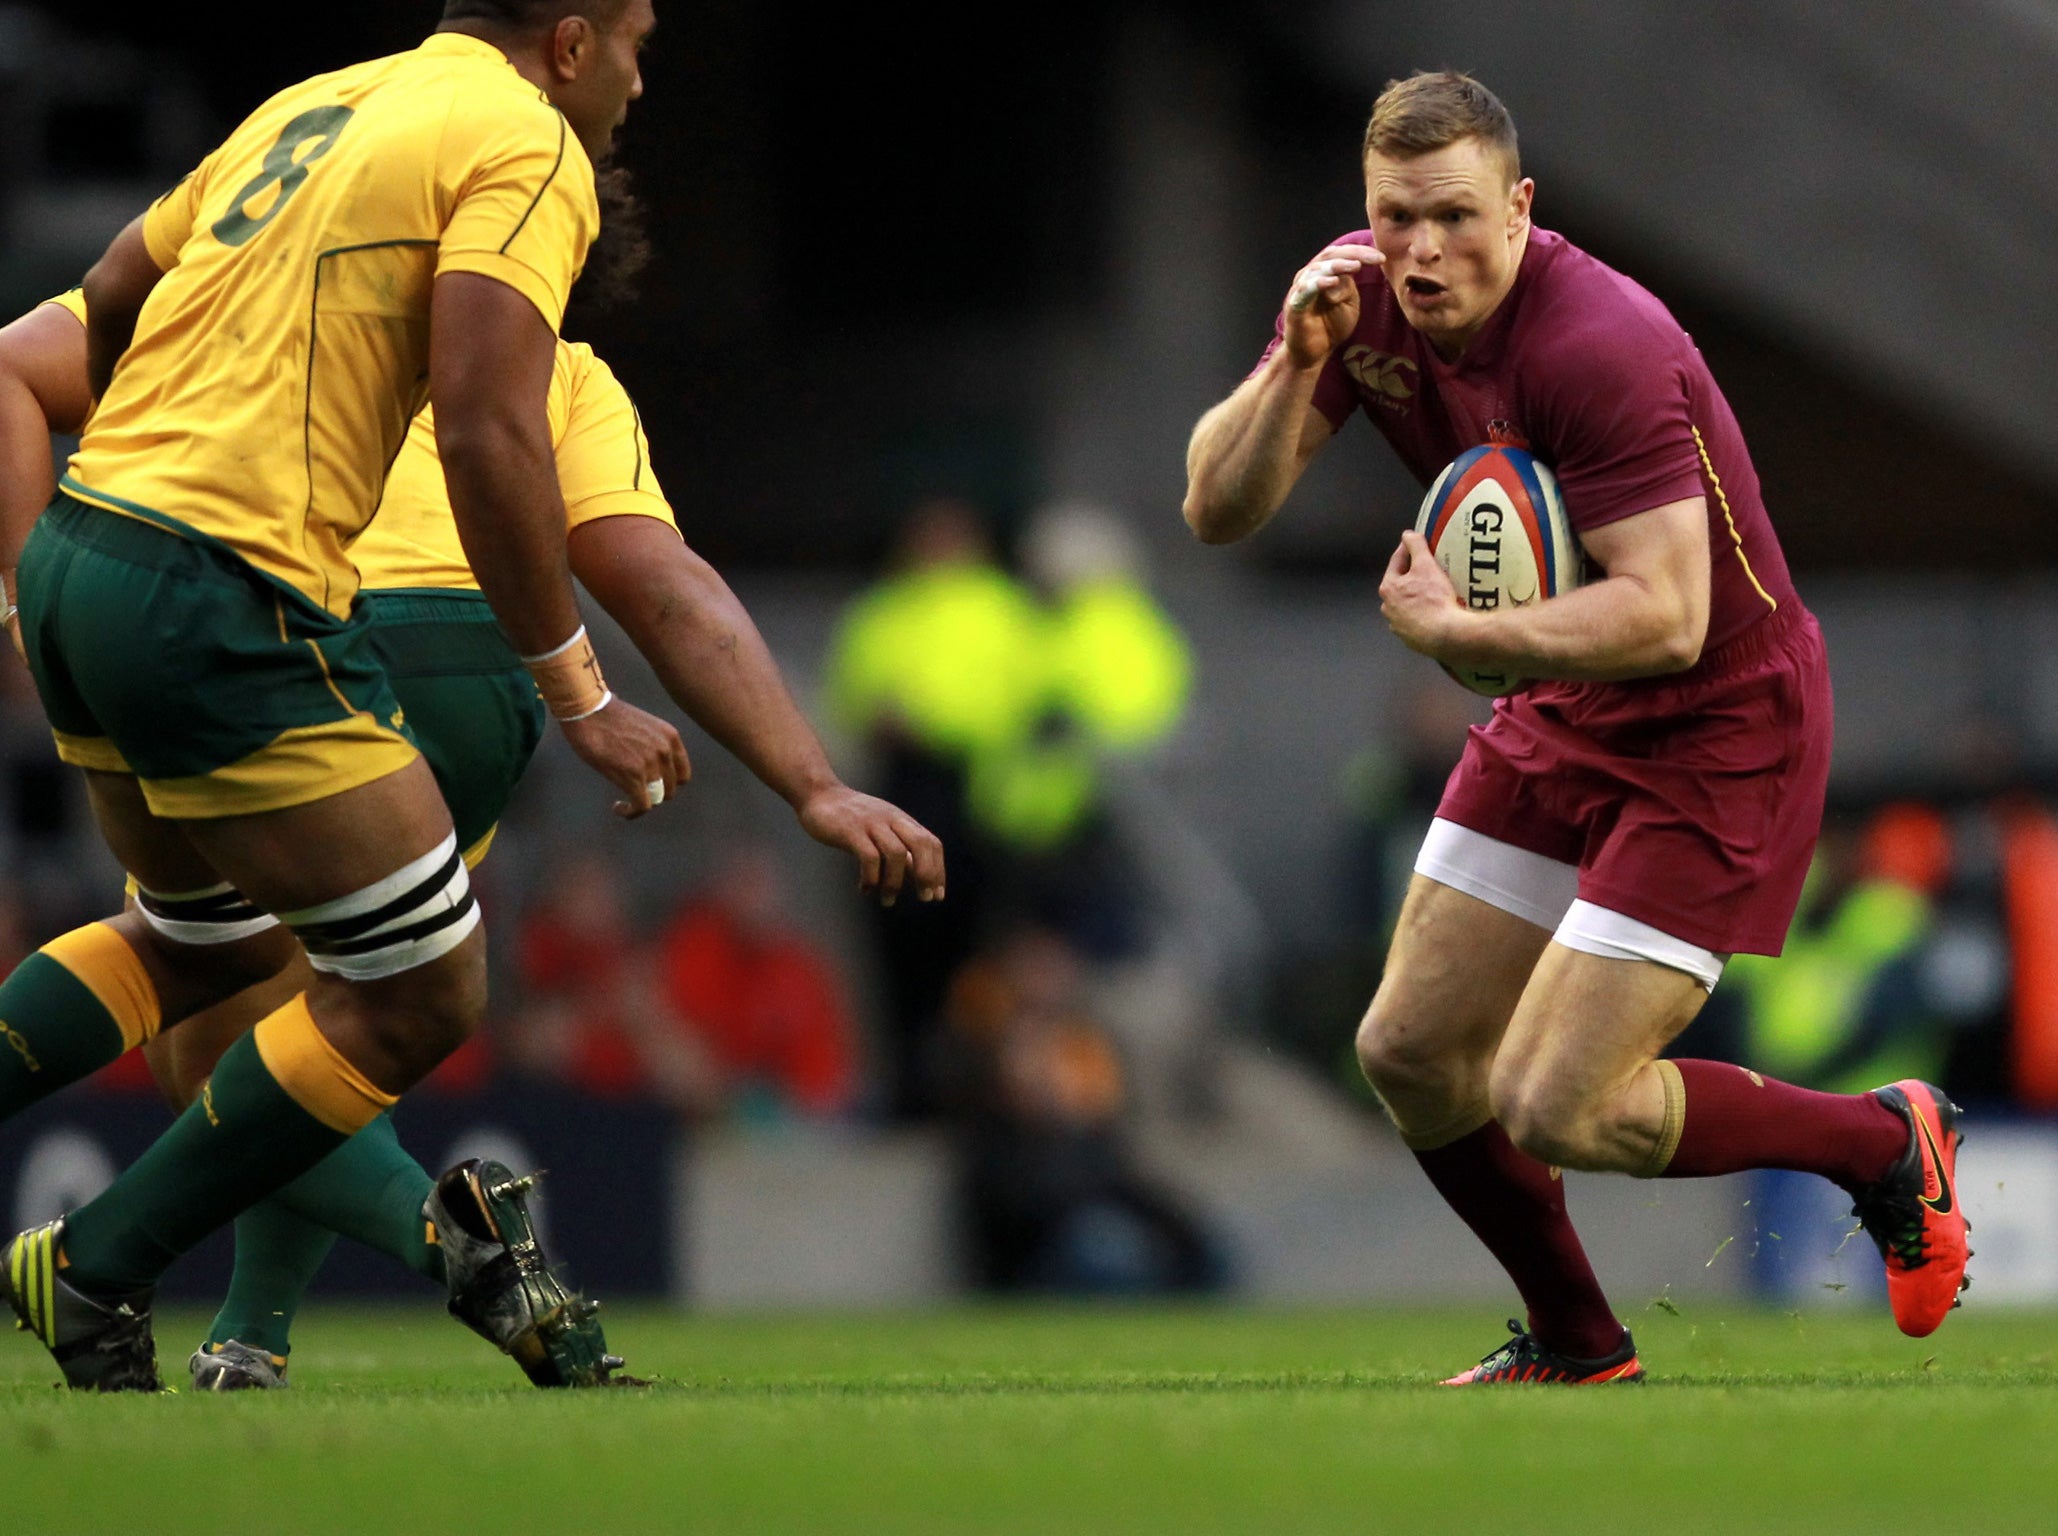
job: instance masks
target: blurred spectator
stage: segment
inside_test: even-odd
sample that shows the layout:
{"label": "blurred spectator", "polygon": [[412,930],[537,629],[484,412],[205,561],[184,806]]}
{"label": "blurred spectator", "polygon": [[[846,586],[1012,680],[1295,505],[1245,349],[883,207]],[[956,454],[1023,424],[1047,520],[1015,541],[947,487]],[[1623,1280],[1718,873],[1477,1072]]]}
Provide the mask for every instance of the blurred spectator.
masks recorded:
{"label": "blurred spectator", "polygon": [[1081,1006],[1082,963],[1062,937],[1027,927],[963,970],[952,991],[951,1018],[960,1067],[957,1089],[961,1197],[968,1275],[982,1289],[1079,1293],[1131,1293],[1209,1289],[1221,1285],[1225,1272],[1214,1245],[1189,1212],[1136,1168],[1122,1129],[1126,1102],[1122,1066],[1104,1030]]}
{"label": "blurred spectator", "polygon": [[1939,1079],[1957,1009],[1968,999],[1953,995],[1936,965],[1939,903],[1950,870],[1950,841],[1944,818],[1930,807],[1899,803],[1862,820],[1835,813],[1827,819],[1797,916],[1781,958],[1741,954],[1729,963],[1716,996],[1726,995],[1738,1035],[1731,1055],[1743,1064],[1826,1092],[1859,1092],[1905,1077]]}
{"label": "blurred spectator", "polygon": [[720,1107],[719,1073],[710,1051],[669,1008],[648,951],[639,944],[628,916],[620,874],[608,859],[588,853],[551,868],[546,898],[523,919],[517,943],[522,999],[494,1036],[505,1066],[514,1074],[603,1096],[656,1098],[683,1116],[703,1119]]}
{"label": "blurred spectator", "polygon": [[934,1041],[950,977],[975,952],[984,918],[989,866],[984,837],[975,832],[967,809],[966,781],[973,756],[1018,735],[1035,706],[1038,612],[1029,592],[999,567],[981,513],[964,502],[939,498],[916,506],[900,529],[890,573],[851,602],[832,641],[826,665],[826,703],[839,728],[871,751],[875,791],[896,803],[942,838],[949,864],[948,900],[938,904],[902,902],[872,920],[880,962],[886,1110],[893,1119],[920,1119],[935,1112]]}
{"label": "blurred spectator", "polygon": [[1035,703],[1014,736],[988,745],[973,759],[969,789],[972,815],[990,839],[1006,852],[1007,898],[1014,917],[1057,929],[1096,963],[1133,959],[1147,947],[1145,872],[1138,869],[1106,793],[1103,770],[1113,761],[1133,758],[1165,742],[1185,716],[1193,668],[1185,637],[1149,592],[1142,545],[1118,515],[1089,503],[1067,502],[1038,510],[1021,540],[1023,565],[1041,597]]}
{"label": "blurred spectator", "polygon": [[936,501],[917,508],[903,530],[894,573],[858,598],[846,613],[828,657],[828,703],[843,728],[868,742],[880,763],[880,789],[940,834],[951,859],[950,898],[940,909],[900,908],[879,919],[891,1077],[891,1109],[897,1118],[921,1117],[935,1109],[934,1040],[948,982],[989,933],[1023,918],[1058,929],[1099,961],[1131,957],[1144,948],[1143,885],[1110,821],[1101,779],[1105,759],[1149,749],[1170,734],[1183,715],[1192,672],[1185,640],[1147,591],[1139,545],[1119,519],[1098,508],[1068,503],[1037,514],[1024,540],[1024,557],[1041,595],[1002,571],[975,513],[960,502]]}
{"label": "blurred spectator", "polygon": [[659,936],[657,956],[663,994],[671,1011],[705,1048],[719,1077],[719,1092],[731,1111],[747,1120],[835,1116],[851,1107],[856,1085],[853,1033],[848,1010],[831,963],[786,918],[778,866],[763,847],[743,843],[732,851],[705,892],[684,906]]}
{"label": "blurred spectator", "polygon": [[1348,762],[1339,789],[1345,819],[1337,881],[1341,937],[1318,943],[1290,944],[1279,960],[1268,1034],[1309,1065],[1369,1103],[1372,1098],[1352,1045],[1352,1027],[1376,991],[1398,914],[1413,877],[1414,863],[1470,727],[1487,719],[1490,702],[1439,676],[1422,681],[1399,696],[1382,738],[1361,748]]}
{"label": "blurred spectator", "polygon": [[518,935],[519,1003],[495,1035],[503,1066],[514,1075],[607,1097],[655,1099],[690,1120],[735,1117],[750,1122],[840,1114],[854,1099],[856,1075],[850,1017],[831,964],[785,919],[777,866],[763,848],[741,844],[723,863],[716,878],[652,939],[641,938],[629,918],[621,875],[612,860],[582,855],[551,869],[549,896],[526,915]]}
{"label": "blurred spectator", "polygon": [[1386,738],[1357,752],[1346,769],[1344,792],[1349,823],[1343,879],[1346,912],[1369,950],[1383,957],[1413,874],[1414,862],[1471,727],[1484,722],[1490,712],[1489,702],[1440,677],[1419,683],[1400,698]]}

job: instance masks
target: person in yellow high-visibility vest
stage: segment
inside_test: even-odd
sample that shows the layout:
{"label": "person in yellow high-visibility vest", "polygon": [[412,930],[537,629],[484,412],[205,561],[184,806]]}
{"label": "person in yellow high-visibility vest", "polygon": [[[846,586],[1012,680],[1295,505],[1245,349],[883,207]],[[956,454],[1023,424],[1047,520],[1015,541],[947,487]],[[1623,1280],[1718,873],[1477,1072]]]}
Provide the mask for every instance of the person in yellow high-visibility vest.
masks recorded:
{"label": "person in yellow high-visibility vest", "polygon": [[1950,1027],[1925,1001],[1915,973],[1934,931],[1935,897],[1948,873],[1951,848],[1942,817],[1931,807],[1905,804],[1887,806],[1856,834],[1828,827],[1782,957],[1738,955],[1727,972],[1742,1015],[1743,1060],[1766,1072],[1826,1092],[1859,1092],[1871,1081],[1934,1076],[1942,1069]]}
{"label": "person in yellow high-visibility vest", "polygon": [[1133,534],[1112,514],[1087,503],[1061,503],[1037,513],[1023,541],[1024,564],[1049,597],[1040,617],[1035,709],[1012,738],[988,742],[973,756],[970,786],[972,815],[983,830],[1017,852],[1050,855],[1085,833],[1101,805],[1100,763],[1106,757],[1138,754],[1168,738],[1184,716],[1193,669],[1186,639],[1144,586],[1142,557]]}
{"label": "person in yellow high-visibility vest", "polygon": [[1025,557],[1049,601],[1000,567],[976,511],[960,501],[934,500],[916,508],[901,533],[894,572],[852,601],[832,641],[824,675],[827,707],[842,731],[869,742],[879,760],[880,787],[953,846],[951,910],[900,912],[879,922],[896,1114],[916,1117],[932,1108],[925,1052],[951,976],[985,938],[997,895],[1103,950],[1132,941],[1133,901],[1099,833],[1102,758],[1141,751],[1166,738],[1184,715],[1192,671],[1186,641],[1143,586],[1135,544],[1119,522],[1097,509],[1064,504],[1036,517],[1024,541]]}

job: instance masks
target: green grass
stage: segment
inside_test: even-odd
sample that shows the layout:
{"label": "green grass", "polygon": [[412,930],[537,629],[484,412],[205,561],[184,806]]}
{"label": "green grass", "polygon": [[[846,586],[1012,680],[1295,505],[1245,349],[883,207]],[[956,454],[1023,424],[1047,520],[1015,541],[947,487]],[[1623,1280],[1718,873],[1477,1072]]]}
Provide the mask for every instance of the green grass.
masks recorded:
{"label": "green grass", "polygon": [[[958,1310],[909,1316],[711,1318],[624,1309],[612,1314],[611,1339],[660,1384],[645,1393],[536,1394],[484,1346],[430,1310],[309,1313],[298,1330],[290,1394],[99,1399],[52,1391],[53,1368],[28,1339],[0,1340],[0,1531],[68,1536],[270,1532],[741,1532],[1556,1532],[1851,1531],[2050,1532],[2058,1520],[2058,1317],[2005,1311],[1959,1313],[1934,1340],[1903,1340],[1881,1315],[1644,1310],[1631,1319],[1654,1382],[1640,1389],[1446,1391],[1429,1383],[1492,1345],[1499,1321],[1487,1313],[1151,1309]],[[177,1366],[202,1320],[179,1314],[159,1320],[165,1366]]]}

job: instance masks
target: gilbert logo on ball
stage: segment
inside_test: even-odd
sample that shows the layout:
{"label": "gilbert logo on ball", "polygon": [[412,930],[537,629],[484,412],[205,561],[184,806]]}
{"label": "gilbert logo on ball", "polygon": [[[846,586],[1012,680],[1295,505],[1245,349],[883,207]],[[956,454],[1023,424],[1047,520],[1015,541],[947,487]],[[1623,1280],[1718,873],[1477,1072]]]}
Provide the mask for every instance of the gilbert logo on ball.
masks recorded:
{"label": "gilbert logo on ball", "polygon": [[[1555,479],[1548,467],[1523,448],[1493,444],[1467,450],[1441,472],[1422,501],[1415,524],[1462,598],[1472,609],[1494,610],[1543,600],[1581,584],[1585,558],[1567,517]],[[1531,680],[1488,671],[1446,667],[1448,673],[1470,690],[1491,697],[1520,692]]]}

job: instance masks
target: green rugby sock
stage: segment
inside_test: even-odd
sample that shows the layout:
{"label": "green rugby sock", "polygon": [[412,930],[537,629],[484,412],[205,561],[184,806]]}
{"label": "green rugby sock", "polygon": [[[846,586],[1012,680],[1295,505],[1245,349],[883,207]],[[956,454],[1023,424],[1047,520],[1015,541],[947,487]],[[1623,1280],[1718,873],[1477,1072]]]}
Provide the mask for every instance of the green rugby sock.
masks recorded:
{"label": "green rugby sock", "polygon": [[8,1118],[53,1092],[98,1070],[157,1032],[160,1016],[157,996],[135,953],[114,929],[97,922],[64,935],[24,961],[0,985],[0,1119]]}
{"label": "green rugby sock", "polygon": [[235,1227],[235,1268],[229,1292],[206,1340],[215,1346],[233,1339],[276,1355],[288,1355],[291,1324],[304,1295],[340,1233],[387,1254],[439,1285],[445,1280],[441,1248],[430,1241],[422,1207],[435,1181],[398,1143],[390,1115],[382,1115],[313,1168],[237,1217]]}
{"label": "green rugby sock", "polygon": [[63,1249],[74,1283],[89,1291],[121,1292],[152,1285],[177,1257],[237,1214],[318,1163],[394,1101],[364,1079],[323,1037],[299,996],[234,1043],[223,1055],[199,1097],[147,1151],[102,1193],[67,1219]]}
{"label": "green rugby sock", "polygon": [[[317,1165],[281,1189],[266,1202],[390,1256],[427,1279],[441,1285],[445,1277],[441,1248],[428,1240],[428,1227],[422,1209],[435,1180],[399,1143],[390,1114],[380,1116]],[[239,1264],[243,1235],[238,1228]]]}
{"label": "green rugby sock", "polygon": [[290,1327],[306,1290],[336,1241],[336,1234],[289,1210],[275,1198],[264,1200],[235,1219],[236,1254],[234,1272],[227,1296],[206,1337],[210,1346],[234,1340],[280,1357],[290,1353]]}

